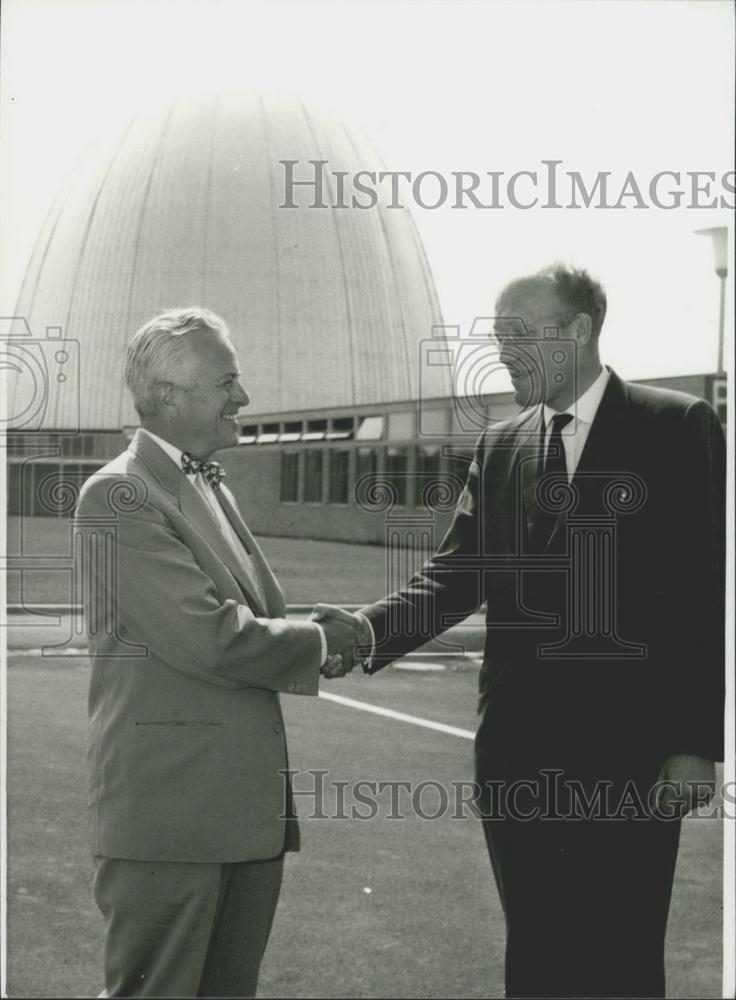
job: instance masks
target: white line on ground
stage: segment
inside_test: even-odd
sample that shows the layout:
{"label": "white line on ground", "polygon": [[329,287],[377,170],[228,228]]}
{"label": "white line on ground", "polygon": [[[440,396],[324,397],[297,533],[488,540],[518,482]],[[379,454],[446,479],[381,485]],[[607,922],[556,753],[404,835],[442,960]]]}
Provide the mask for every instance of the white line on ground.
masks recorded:
{"label": "white line on ground", "polygon": [[59,647],[57,651],[52,645],[45,647],[17,648],[8,650],[9,655],[13,657],[55,658],[68,657],[78,657],[89,658],[89,651],[87,647]]}
{"label": "white line on ground", "polygon": [[331,693],[320,691],[319,697],[347,707],[365,711],[398,721],[406,722],[436,731],[466,739],[475,740],[475,733],[471,731],[425,719],[342,696]]}

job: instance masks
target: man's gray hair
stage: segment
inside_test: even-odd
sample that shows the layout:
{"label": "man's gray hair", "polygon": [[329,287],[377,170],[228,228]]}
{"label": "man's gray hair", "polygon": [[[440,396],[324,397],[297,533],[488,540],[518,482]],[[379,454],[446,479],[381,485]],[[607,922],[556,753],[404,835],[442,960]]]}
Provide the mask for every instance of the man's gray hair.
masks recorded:
{"label": "man's gray hair", "polygon": [[504,289],[499,298],[515,290],[538,286],[550,288],[558,301],[560,308],[557,320],[563,326],[567,326],[579,313],[585,313],[591,317],[593,338],[597,340],[604,322],[607,306],[606,294],[601,283],[591,276],[586,270],[572,267],[560,262],[555,262],[541,270],[513,280]]}
{"label": "man's gray hair", "polygon": [[578,313],[584,313],[590,316],[592,323],[592,331],[594,338],[599,336],[607,312],[607,300],[605,291],[601,283],[590,275],[588,271],[571,267],[562,263],[556,262],[531,276],[533,280],[537,280],[551,285],[564,311],[566,326]]}
{"label": "man's gray hair", "polygon": [[185,385],[193,376],[193,359],[190,350],[190,335],[203,334],[229,334],[227,326],[221,318],[209,310],[198,307],[188,307],[168,310],[152,319],[139,329],[128,346],[125,367],[125,381],[132,395],[135,408],[140,417],[155,415],[159,406],[155,388],[163,382],[175,382]]}

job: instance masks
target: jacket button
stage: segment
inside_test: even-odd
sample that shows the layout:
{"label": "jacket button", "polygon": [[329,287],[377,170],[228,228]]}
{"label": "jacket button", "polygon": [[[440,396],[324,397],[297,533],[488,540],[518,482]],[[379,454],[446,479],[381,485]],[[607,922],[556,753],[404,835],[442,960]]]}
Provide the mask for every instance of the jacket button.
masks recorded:
{"label": "jacket button", "polygon": [[275,734],[281,734],[282,730],[281,724],[278,722],[274,722],[273,725],[273,730]]}

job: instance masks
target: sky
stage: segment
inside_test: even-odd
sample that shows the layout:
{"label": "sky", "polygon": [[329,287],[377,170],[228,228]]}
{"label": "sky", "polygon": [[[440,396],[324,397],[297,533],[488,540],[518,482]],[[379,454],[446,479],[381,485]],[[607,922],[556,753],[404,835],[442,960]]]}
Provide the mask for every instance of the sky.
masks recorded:
{"label": "sky", "polygon": [[[131,115],[195,92],[243,87],[292,91],[330,107],[365,130],[390,170],[435,171],[450,179],[452,171],[540,171],[543,160],[557,159],[591,183],[599,171],[610,171],[617,192],[630,170],[644,190],[657,171],[713,171],[718,178],[733,167],[733,8],[726,0],[634,0],[498,0],[473,2],[271,3],[166,0],[7,0],[3,3],[1,103],[0,305],[4,316],[12,313],[28,257],[51,201],[85,151],[111,138]],[[709,239],[694,234],[695,229],[731,223],[728,210],[685,208],[675,209],[501,209],[412,208],[434,274],[445,321],[467,333],[475,316],[491,315],[496,294],[505,281],[558,258],[587,267],[602,280],[608,292],[609,310],[602,346],[604,357],[625,377],[635,378],[715,370],[718,292]]]}

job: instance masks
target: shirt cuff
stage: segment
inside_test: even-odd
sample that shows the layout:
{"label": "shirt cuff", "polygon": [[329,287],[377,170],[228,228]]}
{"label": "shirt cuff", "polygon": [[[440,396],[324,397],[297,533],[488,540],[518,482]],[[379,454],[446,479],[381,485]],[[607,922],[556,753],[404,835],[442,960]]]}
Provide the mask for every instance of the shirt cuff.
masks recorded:
{"label": "shirt cuff", "polygon": [[324,666],[327,659],[327,639],[323,627],[318,622],[314,621],[313,623],[319,631],[321,643],[320,667]]}
{"label": "shirt cuff", "polygon": [[371,665],[375,650],[375,633],[372,624],[365,614],[358,610],[355,614],[362,624],[365,635],[365,643],[360,644],[370,648],[370,652],[363,662],[363,667],[366,672],[370,670]]}

